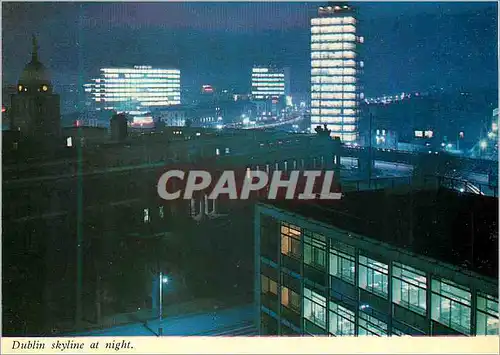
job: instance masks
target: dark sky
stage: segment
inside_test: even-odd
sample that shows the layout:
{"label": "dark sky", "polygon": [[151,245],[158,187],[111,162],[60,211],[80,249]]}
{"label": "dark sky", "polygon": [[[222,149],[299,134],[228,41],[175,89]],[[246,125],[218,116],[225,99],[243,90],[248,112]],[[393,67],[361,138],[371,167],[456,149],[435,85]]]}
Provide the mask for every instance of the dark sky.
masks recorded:
{"label": "dark sky", "polygon": [[[25,63],[29,61],[31,48],[31,33],[36,33],[39,38],[41,59],[49,68],[56,84],[82,83],[97,75],[100,67],[119,65],[149,65],[161,67],[177,67],[181,69],[183,86],[192,87],[207,83],[220,87],[232,87],[243,91],[248,89],[250,68],[254,64],[273,64],[290,66],[292,76],[292,92],[307,92],[309,84],[310,33],[309,20],[321,3],[126,3],[4,3],[2,7],[2,35],[3,79],[5,83],[15,83]],[[361,34],[365,36],[363,55],[365,59],[365,91],[368,96],[443,87],[447,89],[494,89],[498,86],[497,57],[497,3],[416,3],[358,3]]]}

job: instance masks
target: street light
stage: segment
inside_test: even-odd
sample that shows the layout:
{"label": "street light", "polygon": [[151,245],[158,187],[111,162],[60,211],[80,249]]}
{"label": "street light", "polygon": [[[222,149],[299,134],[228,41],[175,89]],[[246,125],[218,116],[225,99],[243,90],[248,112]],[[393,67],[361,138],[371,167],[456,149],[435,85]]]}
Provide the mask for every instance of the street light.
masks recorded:
{"label": "street light", "polygon": [[162,334],[162,317],[163,311],[162,307],[163,303],[163,284],[167,284],[169,280],[167,276],[164,276],[162,272],[160,272],[159,277],[159,326],[158,333],[160,337]]}
{"label": "street light", "polygon": [[482,140],[480,143],[481,150],[482,148],[483,150],[487,148],[487,144],[486,140]]}

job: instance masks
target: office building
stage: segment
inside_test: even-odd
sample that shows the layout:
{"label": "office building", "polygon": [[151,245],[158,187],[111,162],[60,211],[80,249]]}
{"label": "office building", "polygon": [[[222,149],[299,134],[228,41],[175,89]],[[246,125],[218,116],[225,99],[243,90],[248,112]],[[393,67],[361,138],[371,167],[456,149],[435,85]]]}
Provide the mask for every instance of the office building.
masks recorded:
{"label": "office building", "polygon": [[180,104],[181,100],[180,79],[180,71],[177,69],[165,69],[153,68],[150,66],[135,66],[132,68],[103,68],[99,78],[92,79],[92,82],[84,85],[85,91],[91,95],[91,98],[97,110],[113,110],[119,113],[123,112],[129,114],[134,122],[138,124],[152,124],[152,119],[149,113],[152,108],[163,107]]}
{"label": "office building", "polygon": [[287,70],[273,67],[254,67],[252,70],[252,97],[256,100],[278,98],[285,95],[288,89],[285,84],[287,80],[286,75],[285,76]]}
{"label": "office building", "polygon": [[255,295],[261,335],[318,335],[343,336],[374,335],[378,336],[423,335],[498,335],[498,238],[497,225],[498,203],[496,199],[477,195],[460,194],[449,189],[405,191],[399,194],[395,191],[367,191],[346,193],[342,200],[321,205],[286,201],[258,205],[255,212],[256,254]]}
{"label": "office building", "polygon": [[358,47],[365,40],[357,34],[357,22],[354,9],[344,3],[342,5],[319,7],[318,16],[311,20],[311,132],[318,126],[326,124],[332,136],[338,137],[345,142],[353,142],[358,140],[359,101],[364,96],[360,91],[359,75],[362,70],[364,63],[358,59]]}
{"label": "office building", "polygon": [[286,98],[289,94],[290,87],[289,82],[289,68],[277,68],[272,66],[268,67],[256,66],[252,70],[252,88],[251,93],[252,101],[256,104],[259,115],[264,116],[277,116],[280,111],[286,106]]}

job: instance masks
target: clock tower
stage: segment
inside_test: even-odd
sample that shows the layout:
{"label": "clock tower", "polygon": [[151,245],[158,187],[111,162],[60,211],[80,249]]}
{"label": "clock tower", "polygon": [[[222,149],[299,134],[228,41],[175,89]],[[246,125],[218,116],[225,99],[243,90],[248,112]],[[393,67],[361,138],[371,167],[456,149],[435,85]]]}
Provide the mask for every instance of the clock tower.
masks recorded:
{"label": "clock tower", "polygon": [[60,133],[60,100],[59,95],[53,93],[53,88],[47,71],[44,65],[38,60],[38,49],[36,37],[33,36],[32,43],[33,47],[31,60],[25,67],[19,79],[17,86],[17,92],[12,97],[12,113],[10,119],[10,130],[19,131],[21,138],[33,138],[37,140],[45,140],[49,139],[58,140]]}

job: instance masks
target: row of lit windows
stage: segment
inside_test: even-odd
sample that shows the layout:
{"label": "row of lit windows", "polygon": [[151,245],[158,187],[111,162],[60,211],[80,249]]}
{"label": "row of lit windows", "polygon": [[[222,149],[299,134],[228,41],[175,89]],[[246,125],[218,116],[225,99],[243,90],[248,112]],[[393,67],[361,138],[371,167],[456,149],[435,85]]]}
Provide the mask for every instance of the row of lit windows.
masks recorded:
{"label": "row of lit windows", "polygon": [[311,41],[314,42],[340,42],[344,41],[348,42],[348,41],[352,42],[356,41],[356,36],[353,34],[321,34],[317,35],[315,34],[311,36]]}
{"label": "row of lit windows", "polygon": [[329,34],[334,33],[355,33],[356,31],[356,27],[352,25],[339,25],[335,26],[312,26],[310,31],[314,34],[323,33]]}
{"label": "row of lit windows", "polygon": [[95,102],[125,102],[133,100],[135,100],[139,101],[140,105],[144,106],[149,104],[150,103],[154,103],[166,101],[171,102],[176,101],[180,101],[180,97],[164,97],[140,99],[141,98],[126,97],[128,98],[94,98]]}
{"label": "row of lit windows", "polygon": [[314,123],[332,123],[330,124],[338,123],[342,123],[351,124],[356,122],[356,117],[348,117],[322,116],[312,116],[311,118],[311,122]]}
{"label": "row of lit windows", "polygon": [[174,101],[169,101],[151,102],[141,102],[141,105],[144,106],[163,106],[178,105],[181,103],[180,100],[172,100]]}
{"label": "row of lit windows", "polygon": [[[450,281],[433,279],[432,293],[433,297],[431,313],[432,319],[466,334],[470,334],[471,310],[471,293]],[[395,263],[396,271],[407,270],[406,276],[401,273],[393,277],[393,284],[398,302],[394,297],[394,302],[404,306],[411,305],[421,313],[425,314],[426,304],[426,279],[425,274],[410,267]],[[498,300],[491,296],[479,293],[477,297],[477,306],[476,335],[498,335]],[[355,323],[355,312],[332,301],[329,301],[329,320],[328,331],[332,334],[338,336],[351,336],[355,335],[354,327]],[[304,318],[310,321],[321,328],[326,329],[326,297],[304,287]],[[358,335],[372,335],[381,336],[388,335],[388,328],[386,323],[372,315],[367,314],[362,310],[369,309],[369,305],[360,306]],[[341,251],[337,251],[345,263],[338,262],[329,270],[336,272],[342,271],[344,278],[354,282],[354,257]],[[381,274],[385,274],[387,266],[366,258]],[[368,278],[386,286],[382,277],[366,274]],[[324,260],[324,254],[317,253],[317,261],[321,264]],[[403,335],[403,331],[395,331],[395,335]]]}
{"label": "row of lit windows", "polygon": [[341,101],[328,101],[312,100],[311,103],[311,107],[336,107],[351,108],[356,107],[356,101],[347,100]]}
{"label": "row of lit windows", "polygon": [[[113,88],[111,89],[102,89],[98,91],[94,91],[93,94],[96,95],[103,95],[103,96],[107,95],[111,93],[131,93],[129,94],[136,93],[160,93],[177,92],[181,93],[179,89],[171,88],[151,88],[147,89],[141,88]],[[90,92],[93,90],[88,89],[86,91]]]}
{"label": "row of lit windows", "polygon": [[314,76],[316,77],[311,77],[311,83],[314,84],[321,84],[321,86],[324,86],[324,84],[355,84],[356,82],[356,77],[350,76],[329,76],[331,77],[319,76],[320,77]]}
{"label": "row of lit windows", "polygon": [[285,86],[285,84],[284,83],[280,83],[260,82],[254,82],[253,81],[252,86],[263,87],[281,87],[281,88]]}
{"label": "row of lit windows", "polygon": [[[310,111],[312,115],[320,115],[320,114],[325,115],[339,115],[343,112],[344,115],[354,115],[356,114],[356,110],[352,109],[343,109],[345,110],[337,109],[320,109],[314,108]],[[346,119],[349,118],[349,119],[352,117],[346,117]],[[314,117],[316,116],[313,116],[310,118]]]}
{"label": "row of lit windows", "polygon": [[100,79],[92,79],[97,83],[123,83],[131,85],[133,84],[150,83],[180,83],[180,79],[178,78],[164,78],[160,79],[156,78],[143,78],[139,79],[127,78],[104,78]]}
{"label": "row of lit windows", "polygon": [[105,73],[157,73],[176,74],[180,74],[180,70],[176,69],[150,69],[152,68],[144,69],[122,68],[104,68],[100,70]]}
{"label": "row of lit windows", "polygon": [[177,74],[105,74],[103,75],[104,79],[113,78],[145,78],[143,79],[152,78],[166,78],[179,79],[181,75]]}
{"label": "row of lit windows", "polygon": [[314,92],[339,92],[337,91],[346,92],[352,92],[356,91],[356,85],[348,84],[340,85],[320,84],[314,84],[310,89]]}
{"label": "row of lit windows", "polygon": [[284,76],[284,74],[283,73],[275,74],[264,74],[252,73],[252,77],[259,78],[283,78]]}
{"label": "row of lit windows", "polygon": [[126,90],[139,89],[145,90],[146,89],[169,88],[173,88],[180,89],[180,83],[153,83],[149,84],[145,83],[128,85],[126,84],[119,84],[101,83],[103,84],[98,84],[86,86],[95,90],[108,90],[112,91],[117,88]]}
{"label": "row of lit windows", "polygon": [[354,60],[312,60],[311,62],[311,66],[314,67],[322,67],[326,68],[337,67],[355,67],[356,65],[356,61]]}
{"label": "row of lit windows", "polygon": [[252,77],[252,82],[279,82],[284,83],[284,78],[266,78],[254,77],[253,79]]}
{"label": "row of lit windows", "polygon": [[335,17],[315,18],[311,19],[311,25],[330,25],[349,24],[355,24],[356,22],[355,18],[350,16],[346,17]]}
{"label": "row of lit windows", "polygon": [[164,97],[176,95],[180,95],[179,91],[171,90],[172,91],[156,92],[133,92],[135,91],[128,92],[114,92],[100,93],[96,93],[95,96],[102,96],[103,98],[114,97],[121,97],[125,98],[127,97],[142,98],[146,98],[150,97],[153,98],[160,97]]}
{"label": "row of lit windows", "polygon": [[330,52],[312,52],[311,54],[311,58],[314,59],[329,59],[348,58],[354,58],[356,57],[356,53],[352,51],[338,51],[332,52],[328,51]]}
{"label": "row of lit windows", "polygon": [[356,69],[354,68],[328,68],[320,69],[314,68],[310,71],[313,76],[318,75],[355,75],[356,73]]}
{"label": "row of lit windows", "polygon": [[265,96],[278,96],[283,95],[283,92],[273,91],[252,91],[252,95]]}
{"label": "row of lit windows", "polygon": [[343,42],[339,43],[313,43],[311,44],[311,48],[314,52],[314,50],[322,51],[343,50],[352,50],[356,49],[356,44],[348,42]]}
{"label": "row of lit windows", "polygon": [[[358,287],[386,299],[391,291],[392,302],[420,314],[425,315],[427,308],[427,289],[428,281],[426,273],[409,266],[396,262],[392,262],[392,289],[389,291],[389,265],[360,254],[359,261],[356,266],[354,248],[339,242],[332,242],[329,254],[329,274],[354,285],[356,272],[358,272]],[[470,290],[449,280],[431,278],[431,318],[436,321],[465,334],[470,334],[471,328],[471,300],[472,296]],[[301,236],[304,236],[304,255],[304,263],[322,269],[326,269],[326,244],[323,236],[317,235],[313,241],[309,236],[310,232],[303,231],[298,227],[287,224],[281,227],[282,254],[301,259],[300,244]],[[477,306],[478,314],[477,334],[498,334],[498,300],[491,296],[479,294]],[[314,317],[305,311],[312,309],[306,307],[307,299],[326,308],[326,300],[309,293],[304,290],[305,318],[314,322]],[[284,239],[289,237],[290,233],[283,232],[293,230],[294,248],[283,248]]]}
{"label": "row of lit windows", "polygon": [[317,99],[328,100],[340,100],[345,99],[343,100],[350,99],[348,100],[354,99],[356,98],[356,94],[352,93],[344,93],[340,92],[334,93],[322,92],[324,93],[313,93],[311,94],[311,98],[315,100]]}

